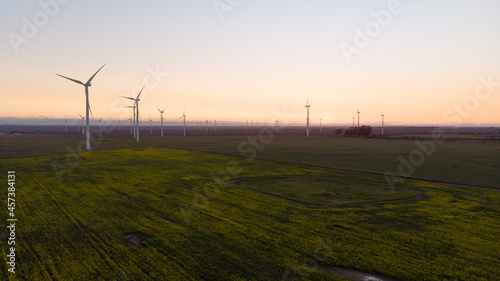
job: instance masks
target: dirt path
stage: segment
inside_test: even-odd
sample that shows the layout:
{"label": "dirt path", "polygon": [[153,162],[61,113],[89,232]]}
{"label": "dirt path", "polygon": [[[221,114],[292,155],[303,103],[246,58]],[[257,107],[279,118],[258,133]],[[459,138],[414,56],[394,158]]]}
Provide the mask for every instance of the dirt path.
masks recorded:
{"label": "dirt path", "polygon": [[378,274],[366,273],[360,271],[342,268],[340,267],[334,267],[318,266],[318,269],[328,274],[344,278],[355,281],[398,281],[400,280],[382,276]]}

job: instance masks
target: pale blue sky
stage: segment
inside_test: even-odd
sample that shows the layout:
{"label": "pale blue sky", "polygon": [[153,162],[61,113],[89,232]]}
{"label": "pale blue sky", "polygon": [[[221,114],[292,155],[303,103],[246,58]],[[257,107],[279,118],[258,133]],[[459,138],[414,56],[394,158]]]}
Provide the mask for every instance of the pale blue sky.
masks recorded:
{"label": "pale blue sky", "polygon": [[[70,1],[59,8],[26,44],[20,44],[16,54],[8,36],[13,33],[22,35],[23,18],[33,21],[33,16],[44,12],[37,1],[0,0],[0,58],[3,66],[0,71],[3,101],[0,107],[0,117],[54,116],[69,117],[84,111],[83,87],[57,77],[54,72],[85,81],[103,64],[108,64],[95,79],[90,90],[91,105],[95,115],[107,118],[127,118],[128,112],[121,109],[121,95],[131,95],[148,75],[148,68],[158,68],[170,74],[159,83],[149,80],[150,88],[141,103],[143,116],[157,117],[155,106],[168,106],[166,118],[177,118],[185,105],[189,119],[274,120],[273,110],[285,107],[294,116],[291,121],[302,122],[305,118],[304,103],[310,97],[312,122],[318,122],[320,114],[327,123],[348,123],[358,107],[365,122],[378,122],[383,111],[388,122],[441,124],[445,113],[474,93],[479,77],[491,75],[500,81],[500,1],[399,1],[402,9],[380,33],[348,63],[339,46],[343,41],[352,45],[356,27],[363,29],[373,18],[370,12],[384,10],[391,1],[243,1],[220,19],[211,1]],[[463,122],[470,123],[499,123],[497,109],[500,104],[500,88],[489,99],[483,100]]]}

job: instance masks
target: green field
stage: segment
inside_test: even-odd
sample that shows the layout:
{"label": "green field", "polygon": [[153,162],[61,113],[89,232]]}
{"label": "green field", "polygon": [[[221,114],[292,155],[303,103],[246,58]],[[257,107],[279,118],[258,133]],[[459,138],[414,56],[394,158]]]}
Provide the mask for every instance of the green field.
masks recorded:
{"label": "green field", "polygon": [[[413,143],[379,140],[346,139],[342,138],[276,139],[259,153],[258,159],[238,156],[237,147],[244,138],[191,138],[145,139],[140,145],[157,147],[113,150],[131,142],[115,143],[105,140],[97,152],[79,157],[60,155],[0,160],[0,173],[6,178],[7,171],[16,170],[16,232],[17,275],[8,274],[5,265],[0,272],[9,280],[344,280],[319,271],[317,265],[336,266],[377,273],[402,280],[498,280],[500,264],[500,194],[498,190],[453,186],[410,179],[396,185],[395,192],[384,186],[385,179],[382,175],[336,170],[340,168],[369,172],[383,172],[396,162],[398,153],[409,153]],[[470,184],[498,186],[498,146],[473,144],[469,147],[456,143],[443,143],[432,157],[414,173],[423,177]],[[377,200],[400,199],[413,195],[400,187],[420,191],[421,199],[378,203]],[[334,202],[326,202],[318,193],[333,188],[342,198]],[[458,173],[451,167],[439,167],[447,161],[457,161]],[[59,170],[60,182],[54,170],[54,163],[66,165],[67,170]],[[60,143],[41,144],[55,149],[43,153],[57,153]],[[3,246],[1,255],[6,263],[7,248]],[[6,202],[7,192],[0,193],[1,202]],[[316,192],[306,192],[304,184],[309,185]],[[373,192],[362,191],[372,186],[378,186]],[[240,183],[251,186],[252,190],[240,187]],[[167,146],[189,148],[190,150],[167,148]],[[228,179],[237,179],[236,184],[228,183]],[[308,204],[323,207],[312,209]],[[285,187],[295,190],[287,193]]]}

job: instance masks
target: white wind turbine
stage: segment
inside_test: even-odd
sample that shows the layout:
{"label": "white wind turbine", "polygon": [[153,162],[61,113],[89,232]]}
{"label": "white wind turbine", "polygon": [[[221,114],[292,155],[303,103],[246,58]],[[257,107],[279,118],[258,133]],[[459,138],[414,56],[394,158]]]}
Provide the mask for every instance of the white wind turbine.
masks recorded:
{"label": "white wind turbine", "polygon": [[84,125],[84,121],[85,117],[84,117],[80,114],[78,113],[81,118],[81,125],[82,131],[82,135],[85,135],[85,131],[84,130],[85,126]]}
{"label": "white wind turbine", "polygon": [[100,118],[99,121],[99,132],[102,133],[102,118]]}
{"label": "white wind turbine", "polygon": [[164,134],[163,131],[163,114],[165,110],[167,107],[166,107],[162,110],[161,110],[157,107],[156,107],[160,113],[161,115],[161,134],[162,138]]}
{"label": "white wind turbine", "polygon": [[133,120],[131,116],[128,120],[130,121],[130,134],[133,135]]}
{"label": "white wind turbine", "polygon": [[184,127],[183,131],[183,135],[186,136],[186,119],[185,108],[183,111],[183,114],[179,119],[183,118],[183,123]]}
{"label": "white wind turbine", "polygon": [[136,112],[136,140],[139,141],[139,106],[138,102],[140,101],[140,98],[139,98],[146,85],[145,84],[135,99],[134,98],[122,96],[124,98],[126,98],[134,101],[135,108]]}
{"label": "white wind turbine", "polygon": [[359,131],[360,121],[360,113],[362,113],[358,110],[360,109],[357,110],[358,120],[358,129]]}
{"label": "white wind turbine", "polygon": [[82,85],[85,87],[86,103],[86,149],[90,151],[90,130],[89,113],[90,109],[89,100],[89,94],[88,87],[92,86],[91,85],[92,80],[96,75],[105,65],[105,63],[103,66],[96,71],[94,75],[91,76],[89,80],[85,83],[82,82],[56,73],[59,76],[74,82]]}
{"label": "white wind turbine", "polygon": [[308,98],[305,106],[304,106],[307,110],[307,136],[309,136],[309,110],[311,105],[308,104]]}
{"label": "white wind turbine", "polygon": [[384,135],[384,119],[385,115],[383,114],[381,114],[382,120],[382,135]]}
{"label": "white wind turbine", "polygon": [[65,133],[69,132],[68,131],[67,126],[67,118],[65,118]]}
{"label": "white wind turbine", "polygon": [[[131,106],[124,106],[127,108],[132,108],[133,112],[133,119],[129,119],[131,120],[131,136],[132,134],[135,139],[136,132],[135,128],[136,116],[136,105],[135,103]],[[132,127],[134,128],[132,131]]]}
{"label": "white wind turbine", "polygon": [[149,115],[150,127],[150,134],[152,134],[152,120],[150,116]]}
{"label": "white wind turbine", "polygon": [[321,134],[322,131],[322,118],[320,114],[320,125],[319,130]]}

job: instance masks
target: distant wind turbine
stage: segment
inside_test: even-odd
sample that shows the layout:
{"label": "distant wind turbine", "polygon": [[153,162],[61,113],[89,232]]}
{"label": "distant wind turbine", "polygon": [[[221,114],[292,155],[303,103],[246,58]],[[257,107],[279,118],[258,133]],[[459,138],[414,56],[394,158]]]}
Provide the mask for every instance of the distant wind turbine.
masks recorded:
{"label": "distant wind turbine", "polygon": [[384,135],[384,119],[385,115],[383,114],[381,114],[382,120],[382,135]]}
{"label": "distant wind turbine", "polygon": [[156,107],[160,113],[161,115],[161,134],[162,138],[164,134],[163,131],[163,114],[165,110],[167,107],[166,107],[162,110],[161,110],[157,107]]}
{"label": "distant wind turbine", "polygon": [[209,122],[207,117],[206,119],[206,130],[207,134],[209,130]]}
{"label": "distant wind turbine", "polygon": [[102,118],[100,118],[99,121],[99,132],[102,133]]}
{"label": "distant wind turbine", "polygon": [[152,120],[150,116],[149,115],[150,127],[150,134],[152,134]]}
{"label": "distant wind turbine", "polygon": [[353,118],[353,123],[352,128],[356,127],[355,126],[355,116],[351,117]]}
{"label": "distant wind turbine", "polygon": [[320,128],[319,129],[321,130],[319,130],[321,134],[322,130],[322,119],[320,115]]}
{"label": "distant wind turbine", "polygon": [[131,130],[131,136],[132,134],[134,139],[135,138],[136,132],[135,127],[136,117],[136,105],[134,102],[133,106],[124,106],[127,108],[132,108],[133,112],[133,119],[129,119],[131,120],[131,127],[132,128],[133,127],[135,129]]}
{"label": "distant wind turbine", "polygon": [[85,135],[84,126],[84,121],[85,117],[84,117],[80,114],[78,113],[81,118],[81,125],[82,131],[82,135]]}
{"label": "distant wind turbine", "polygon": [[305,106],[304,106],[307,110],[307,128],[306,126],[307,130],[307,136],[309,136],[309,113],[310,105],[308,103],[308,98]]}
{"label": "distant wind turbine", "polygon": [[56,73],[59,76],[74,82],[82,85],[85,87],[86,103],[86,149],[90,151],[90,130],[89,113],[90,109],[89,100],[89,94],[88,87],[92,86],[91,85],[92,80],[96,75],[105,65],[105,63],[103,66],[96,71],[94,75],[91,76],[89,80],[85,83],[82,82]]}
{"label": "distant wind turbine", "polygon": [[139,128],[140,130],[139,120],[140,116],[139,115],[139,106],[140,96],[146,85],[145,84],[134,100],[134,98],[122,96],[124,98],[126,98],[134,101],[134,103],[136,111],[136,140],[139,141]]}
{"label": "distant wind turbine", "polygon": [[65,133],[69,132],[68,131],[67,126],[67,118],[65,118]]}
{"label": "distant wind turbine", "polygon": [[362,113],[358,110],[360,109],[357,110],[358,120],[358,129],[359,131],[360,121],[360,113]]}
{"label": "distant wind turbine", "polygon": [[183,122],[184,128],[183,135],[186,136],[186,118],[185,109],[184,107],[183,114],[179,119],[183,118]]}

